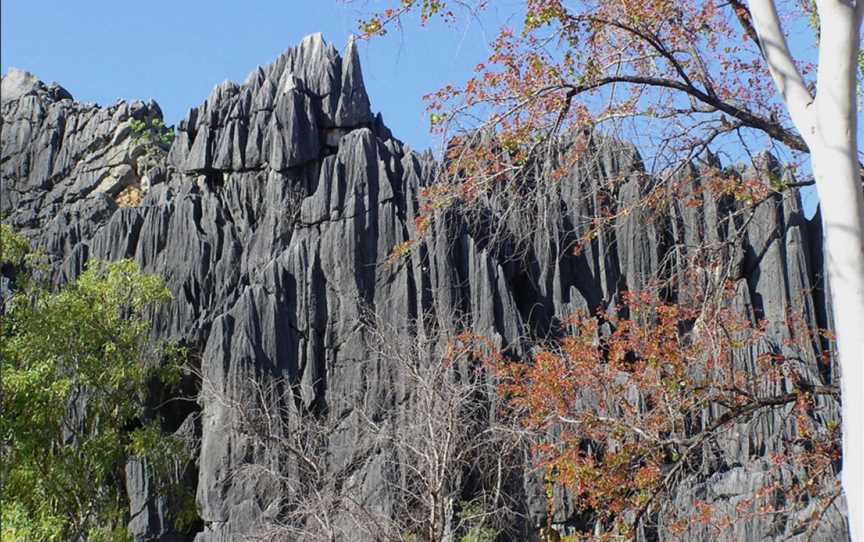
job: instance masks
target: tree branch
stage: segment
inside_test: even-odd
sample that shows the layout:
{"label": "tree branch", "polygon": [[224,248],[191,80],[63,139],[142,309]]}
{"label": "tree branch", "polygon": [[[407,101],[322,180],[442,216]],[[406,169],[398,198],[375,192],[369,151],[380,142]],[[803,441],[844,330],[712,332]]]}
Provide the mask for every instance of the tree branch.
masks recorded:
{"label": "tree branch", "polygon": [[813,124],[813,117],[809,107],[813,102],[813,97],[804,82],[802,76],[793,59],[783,32],[775,4],[773,0],[749,0],[753,26],[760,39],[760,47],[772,77],[788,109],[793,122],[805,141]]}
{"label": "tree branch", "polygon": [[760,130],[793,150],[809,153],[809,149],[804,139],[786,129],[776,122],[766,119],[711,96],[694,86],[672,79],[657,77],[630,75],[620,75],[600,78],[592,82],[580,85],[563,85],[568,89],[568,97],[570,97],[616,83],[623,83],[638,84],[681,91],[716,109],[725,113],[741,122],[743,126]]}
{"label": "tree branch", "polygon": [[761,43],[753,24],[752,18],[749,9],[739,0],[729,0],[729,5],[731,5],[736,16],[736,17],[747,35],[761,50]]}

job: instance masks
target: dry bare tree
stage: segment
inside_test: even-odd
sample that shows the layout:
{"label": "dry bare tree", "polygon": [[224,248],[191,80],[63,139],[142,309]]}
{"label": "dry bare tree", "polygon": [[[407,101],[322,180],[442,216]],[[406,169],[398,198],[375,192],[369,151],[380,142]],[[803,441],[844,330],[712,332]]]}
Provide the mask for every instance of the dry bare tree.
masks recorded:
{"label": "dry bare tree", "polygon": [[[264,376],[249,378],[244,393],[226,394],[204,378],[202,393],[230,412],[230,431],[244,439],[249,450],[243,463],[232,468],[228,484],[264,488],[258,495],[266,505],[256,527],[246,535],[249,540],[293,540],[330,542],[350,540],[409,541],[491,540],[516,528],[521,514],[513,491],[519,488],[528,457],[523,434],[498,414],[493,384],[477,356],[476,344],[438,334],[418,334],[395,330],[370,316],[361,328],[371,358],[386,366],[394,383],[392,411],[383,411],[368,394],[361,398],[333,398],[351,402],[322,413],[305,410],[295,385],[286,380]],[[359,446],[381,456],[379,488],[360,488],[354,478],[357,462],[341,460],[340,431],[344,434],[346,422],[361,436]],[[353,441],[349,455],[358,457],[358,441]]]}
{"label": "dry bare tree", "polygon": [[397,501],[396,517],[403,518],[402,531],[426,541],[447,541],[464,537],[468,540],[490,540],[513,529],[521,512],[513,497],[514,486],[523,474],[527,461],[526,436],[500,409],[493,381],[481,359],[490,353],[481,349],[470,333],[449,337],[436,333],[402,334],[380,321],[365,329],[371,350],[394,366],[402,389],[398,398],[400,407],[395,416],[381,422],[365,416],[368,427],[392,453],[394,470],[400,477],[392,489]]}

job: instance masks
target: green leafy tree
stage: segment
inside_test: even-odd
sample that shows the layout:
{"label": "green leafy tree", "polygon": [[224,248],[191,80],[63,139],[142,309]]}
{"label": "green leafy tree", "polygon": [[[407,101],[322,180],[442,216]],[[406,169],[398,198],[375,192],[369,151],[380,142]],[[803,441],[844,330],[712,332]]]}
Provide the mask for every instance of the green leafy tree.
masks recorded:
{"label": "green leafy tree", "polygon": [[[54,293],[32,285],[12,298],[0,323],[2,386],[0,401],[0,428],[2,463],[2,540],[74,540],[103,541],[125,540],[130,507],[123,487],[124,466],[129,455],[152,455],[157,463],[171,460],[169,437],[159,438],[158,424],[141,424],[145,410],[145,386],[155,377],[176,382],[180,375],[177,363],[165,363],[166,351],[150,347],[147,309],[170,299],[170,294],[160,277],[141,273],[133,261],[91,264],[77,281]],[[171,355],[182,354],[174,348]]]}
{"label": "green leafy tree", "polygon": [[174,128],[165,126],[164,121],[158,117],[151,120],[145,119],[141,120],[133,119],[130,122],[134,140],[141,143],[159,146],[165,148],[170,147],[174,137]]}
{"label": "green leafy tree", "polygon": [[30,251],[26,239],[14,232],[12,228],[6,224],[0,224],[0,266],[9,265],[14,267],[23,265],[25,258]]}

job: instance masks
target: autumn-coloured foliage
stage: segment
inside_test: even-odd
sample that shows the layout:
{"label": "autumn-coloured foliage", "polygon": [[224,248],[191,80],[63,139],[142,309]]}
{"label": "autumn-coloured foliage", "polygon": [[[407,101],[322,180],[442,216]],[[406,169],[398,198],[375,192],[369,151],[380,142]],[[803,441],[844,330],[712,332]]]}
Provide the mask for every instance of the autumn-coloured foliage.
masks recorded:
{"label": "autumn-coloured foliage", "polygon": [[[782,111],[760,53],[747,8],[740,2],[718,2],[710,0],[635,2],[528,0],[514,10],[521,19],[521,28],[501,27],[488,60],[476,66],[476,75],[461,85],[448,85],[428,97],[435,126],[440,129],[467,128],[464,122],[469,109],[488,108],[486,117],[506,147],[530,146],[531,138],[543,130],[579,126],[587,122],[596,125],[624,116],[660,119],[688,117],[699,122],[679,122],[671,132],[683,140],[675,143],[681,150],[693,143],[745,128],[758,130],[794,150],[806,151],[801,139],[783,127]],[[431,2],[404,1],[361,23],[381,30],[398,25],[415,11],[424,25],[436,14],[449,20],[487,9],[487,1]],[[787,18],[806,18],[808,13],[793,9],[783,14]],[[813,68],[805,64],[805,74]]]}
{"label": "autumn-coloured foliage", "polygon": [[[835,398],[837,389],[819,384],[799,366],[800,358],[766,351],[757,356],[757,368],[742,364],[746,352],[758,352],[765,335],[765,322],[752,322],[733,308],[736,291],[731,285],[721,296],[722,302],[705,309],[704,299],[688,304],[662,302],[655,293],[626,293],[616,316],[576,314],[568,322],[570,332],[557,343],[537,351],[528,362],[494,362],[502,391],[527,428],[546,436],[535,447],[536,458],[550,480],[567,488],[575,508],[588,519],[585,538],[612,540],[634,536],[636,528],[657,529],[658,514],[664,511],[664,502],[688,476],[699,473],[722,447],[721,440],[737,425],[779,411],[788,416],[790,437],[770,458],[778,478],[737,508],[735,516],[715,512],[709,503],[696,503],[699,515],[663,517],[668,532],[685,538],[693,523],[718,530],[718,536],[735,521],[788,511],[776,508],[778,491],[790,508],[803,507],[813,501],[831,503],[839,492],[835,476],[839,457],[839,432],[836,420],[826,424],[822,411],[826,397]],[[805,333],[787,345],[791,353],[812,339]],[[784,469],[805,473],[792,484],[781,476]]]}
{"label": "autumn-coloured foliage", "polygon": [[[802,361],[819,334],[794,313],[784,322],[768,322],[741,307],[742,278],[727,274],[709,288],[696,278],[714,248],[700,238],[675,278],[656,276],[651,287],[625,293],[616,306],[571,316],[565,333],[536,349],[529,360],[492,362],[504,394],[526,428],[542,436],[534,452],[550,483],[564,485],[583,520],[584,538],[627,539],[643,529],[686,538],[692,529],[715,529],[718,538],[734,521],[813,508],[809,529],[839,494],[839,427],[835,416],[839,390],[823,384]],[[465,82],[449,84],[427,96],[431,129],[445,141],[439,180],[422,192],[417,244],[446,207],[467,210],[477,203],[493,209],[502,223],[514,213],[536,214],[548,194],[580,168],[589,167],[603,142],[631,142],[639,146],[646,178],[639,198],[626,204],[616,199],[629,177],[607,176],[591,190],[592,204],[573,227],[566,250],[578,255],[632,212],[643,218],[663,213],[673,204],[698,210],[706,198],[730,198],[743,217],[777,193],[811,183],[803,166],[810,150],[778,97],[747,3],[740,0],[577,1],[527,0],[512,7],[514,16],[501,26],[486,58]],[[779,414],[785,419],[782,448],[770,452],[769,482],[732,512],[716,510],[709,502],[692,503],[695,514],[679,518],[668,504],[678,486],[723,458],[721,437],[742,422]],[[424,26],[440,16],[449,24],[480,15],[490,6],[481,0],[455,0],[435,2],[401,1],[361,22],[368,38],[415,21]],[[815,2],[776,3],[786,32],[818,32]],[[694,159],[731,148],[725,155],[734,162],[754,161],[758,175],[723,169],[716,163],[700,171],[701,183],[695,187],[685,173]],[[788,168],[782,175],[759,166],[749,149],[770,146]],[[785,326],[791,336],[781,348],[770,347],[772,325]],[[797,64],[806,85],[815,85],[815,66],[805,60]]]}
{"label": "autumn-coloured foliage", "polygon": [[[553,183],[562,178],[585,153],[594,132],[638,143],[651,174],[669,174],[706,151],[730,143],[739,149],[734,160],[749,158],[740,149],[771,144],[794,169],[808,150],[800,136],[788,127],[789,122],[762,57],[747,7],[740,1],[691,0],[683,1],[593,1],[527,0],[513,7],[517,26],[502,25],[490,48],[490,56],[475,67],[473,76],[460,84],[453,82],[426,96],[432,129],[446,141],[445,162],[435,193],[425,198],[421,216],[425,222],[442,206],[474,201],[507,185]],[[366,37],[378,36],[407,24],[430,24],[439,18],[450,24],[482,15],[490,6],[483,0],[437,1],[403,0],[372,14],[359,23]],[[790,7],[783,15],[791,27],[810,32],[811,2],[802,8]],[[813,71],[812,64],[801,65],[805,77]]]}

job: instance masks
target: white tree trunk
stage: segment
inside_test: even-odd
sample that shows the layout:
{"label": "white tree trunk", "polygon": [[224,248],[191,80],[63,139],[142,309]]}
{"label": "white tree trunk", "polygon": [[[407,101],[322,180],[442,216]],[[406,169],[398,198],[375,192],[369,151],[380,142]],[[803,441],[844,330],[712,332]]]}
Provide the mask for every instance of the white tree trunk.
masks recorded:
{"label": "white tree trunk", "polygon": [[847,500],[851,538],[854,542],[864,539],[864,419],[864,297],[864,207],[858,161],[856,76],[862,6],[836,0],[826,0],[818,3],[821,31],[815,122],[811,138],[812,165],[821,205],[825,239],[825,256],[830,285],[834,321],[841,372],[843,451],[842,481]]}
{"label": "white tree trunk", "polygon": [[773,78],[789,110],[794,123],[811,150],[811,163],[820,200],[824,232],[825,260],[831,291],[831,299],[841,373],[843,452],[842,484],[847,500],[850,531],[853,542],[864,541],[864,203],[858,162],[856,74],[864,0],[816,0],[820,22],[819,63],[816,96],[813,100],[791,58],[773,0],[751,0],[750,5],[755,27]]}
{"label": "white tree trunk", "polygon": [[864,206],[861,201],[860,188],[851,191],[847,180],[857,181],[857,168],[851,176],[845,163],[837,160],[843,149],[821,148],[813,155],[812,162],[822,209],[825,251],[825,261],[830,283],[833,314],[841,372],[843,455],[842,481],[847,501],[852,541],[864,540],[864,457],[864,350],[864,255],[861,211]]}

